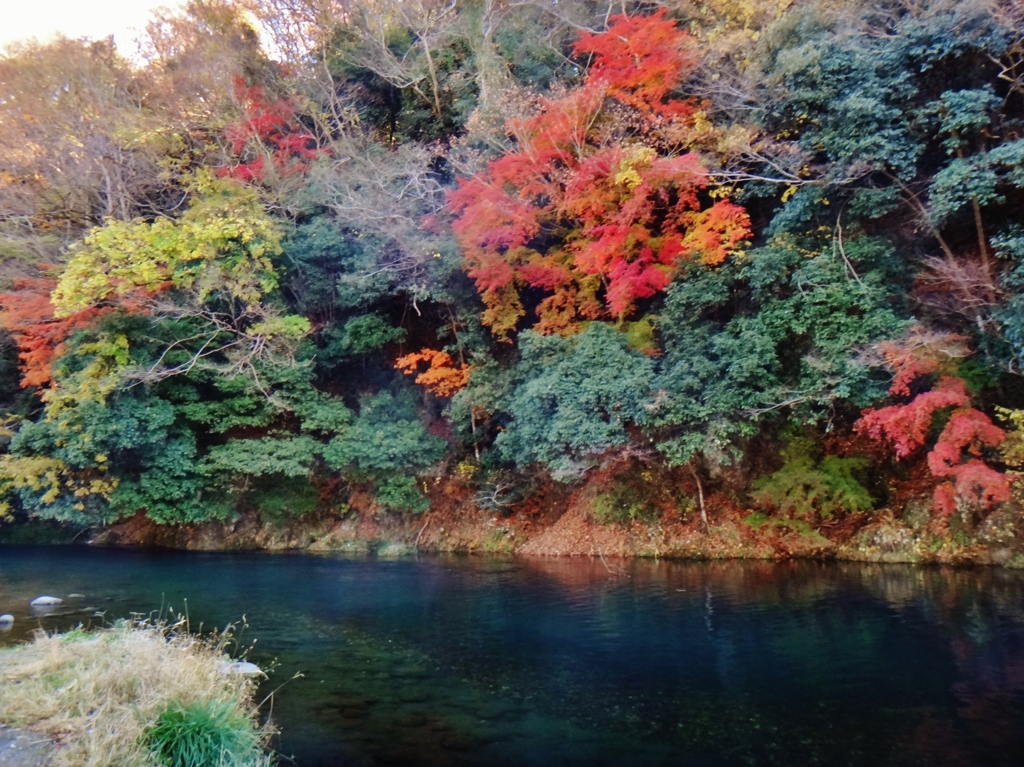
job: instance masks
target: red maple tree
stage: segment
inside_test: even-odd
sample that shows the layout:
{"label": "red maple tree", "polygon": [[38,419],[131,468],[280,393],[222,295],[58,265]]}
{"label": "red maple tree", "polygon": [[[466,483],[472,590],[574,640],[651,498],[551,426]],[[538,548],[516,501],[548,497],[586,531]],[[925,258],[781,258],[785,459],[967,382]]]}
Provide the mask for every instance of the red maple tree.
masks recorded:
{"label": "red maple tree", "polygon": [[16,281],[12,291],[0,294],[0,327],[9,332],[17,345],[22,366],[21,387],[48,387],[52,383],[52,362],[62,353],[65,343],[74,333],[91,325],[97,318],[115,310],[109,307],[84,309],[61,318],[55,318],[53,305],[50,300],[50,295],[57,281],[50,278],[23,278]]}
{"label": "red maple tree", "polygon": [[707,187],[707,174],[698,155],[687,149],[703,117],[702,104],[672,96],[699,58],[693,39],[660,11],[648,17],[617,16],[606,33],[581,35],[574,53],[592,57],[583,85],[562,95],[541,100],[536,115],[509,121],[506,127],[518,147],[490,164],[484,171],[461,181],[448,200],[455,217],[453,227],[464,252],[466,267],[487,306],[482,320],[500,337],[508,336],[525,313],[520,290],[537,287],[546,294],[537,308],[539,333],[573,333],[584,319],[626,318],[639,301],[667,288],[683,260],[719,265],[752,234],[745,209],[723,198],[706,206],[700,193]]}
{"label": "red maple tree", "polygon": [[244,113],[239,120],[226,126],[224,132],[231,152],[241,159],[236,163],[219,169],[219,175],[241,181],[264,181],[271,168],[281,176],[302,172],[308,168],[309,161],[320,155],[322,151],[313,133],[300,124],[293,100],[286,98],[268,100],[263,87],[257,84],[246,86],[242,78],[236,77],[234,82],[235,96]]}
{"label": "red maple tree", "polygon": [[[970,393],[962,379],[943,372],[944,365],[941,356],[930,354],[928,348],[908,349],[889,343],[883,351],[889,366],[896,372],[889,394],[907,400],[902,403],[864,411],[855,428],[875,439],[890,444],[899,460],[910,456],[926,445],[936,417],[943,411],[949,411],[949,419],[927,454],[928,468],[934,477],[945,479],[934,490],[934,508],[939,515],[947,516],[956,511],[958,502],[965,502],[978,509],[986,510],[1011,498],[1010,477],[988,465],[984,460],[986,451],[996,448],[1005,440],[1006,432],[994,424],[988,416],[973,407]],[[914,386],[919,387],[931,376],[937,377],[929,389],[911,396]]]}

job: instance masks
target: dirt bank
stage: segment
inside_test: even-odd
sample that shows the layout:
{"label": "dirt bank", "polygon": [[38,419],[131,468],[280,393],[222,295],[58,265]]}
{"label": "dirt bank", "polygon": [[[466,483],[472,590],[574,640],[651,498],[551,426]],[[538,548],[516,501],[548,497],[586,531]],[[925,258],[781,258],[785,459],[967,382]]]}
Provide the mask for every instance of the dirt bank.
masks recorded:
{"label": "dirt bank", "polygon": [[977,524],[958,516],[935,520],[925,501],[909,502],[898,513],[888,510],[840,517],[816,524],[782,517],[769,517],[738,506],[722,495],[712,494],[706,499],[707,527],[696,510],[662,509],[656,518],[603,522],[595,517],[593,487],[552,488],[502,513],[479,507],[473,495],[454,481],[433,488],[431,510],[421,515],[401,515],[378,510],[369,497],[355,494],[345,515],[323,513],[283,522],[262,520],[257,513],[244,514],[231,521],[169,527],[157,525],[142,515],[93,533],[90,539],[94,545],[145,546],[195,550],[309,550],[400,556],[416,552],[502,553],[535,556],[646,557],[693,559],[751,558],[756,559],[814,558],[880,562],[999,565],[1024,568],[1024,508],[1009,503]]}

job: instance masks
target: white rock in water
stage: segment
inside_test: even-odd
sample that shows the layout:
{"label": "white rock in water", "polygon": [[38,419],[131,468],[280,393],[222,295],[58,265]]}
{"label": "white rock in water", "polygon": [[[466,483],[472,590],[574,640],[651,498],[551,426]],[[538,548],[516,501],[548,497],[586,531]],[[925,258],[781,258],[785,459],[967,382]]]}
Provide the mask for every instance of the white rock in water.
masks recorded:
{"label": "white rock in water", "polygon": [[0,617],[0,628],[8,628],[14,623],[14,619],[13,615],[9,614],[2,614]]}
{"label": "white rock in water", "polygon": [[225,672],[237,674],[243,676],[255,676],[264,675],[263,670],[257,665],[253,663],[245,661],[235,661],[237,662],[226,663],[221,667]]}
{"label": "white rock in water", "polygon": [[30,606],[35,607],[53,606],[62,604],[63,600],[59,598],[51,596],[40,596],[30,602]]}

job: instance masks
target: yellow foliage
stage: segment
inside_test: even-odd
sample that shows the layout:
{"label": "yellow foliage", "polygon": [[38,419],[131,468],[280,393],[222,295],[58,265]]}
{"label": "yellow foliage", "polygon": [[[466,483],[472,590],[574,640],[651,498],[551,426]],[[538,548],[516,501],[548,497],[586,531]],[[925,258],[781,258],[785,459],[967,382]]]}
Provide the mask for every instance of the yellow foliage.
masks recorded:
{"label": "yellow foliage", "polygon": [[128,338],[122,334],[111,336],[103,333],[97,341],[81,345],[77,351],[80,357],[91,357],[89,363],[71,376],[62,377],[59,386],[54,386],[42,393],[41,398],[46,404],[46,420],[54,420],[63,410],[84,402],[104,402],[121,382],[120,372],[130,362]]}
{"label": "yellow foliage", "polygon": [[629,189],[633,190],[642,183],[642,179],[636,167],[648,167],[657,157],[657,152],[652,148],[642,145],[632,145],[625,150],[619,171],[614,178],[614,183],[624,185]]}
{"label": "yellow foliage", "polygon": [[754,43],[760,39],[762,30],[781,17],[791,8],[795,0],[694,0],[681,4],[691,6],[697,13],[697,18],[691,23],[691,32],[706,44],[719,49],[744,50],[743,43]]}
{"label": "yellow foliage", "polygon": [[129,222],[112,220],[92,230],[75,251],[51,298],[59,317],[116,297],[136,299],[170,287],[195,293],[200,302],[215,292],[225,292],[250,307],[277,287],[278,279],[270,257],[281,253],[281,232],[263,207],[256,192],[238,183],[201,174],[194,183],[195,196],[188,210],[177,220],[160,218],[152,222],[139,219]]}
{"label": "yellow foliage", "polygon": [[995,411],[1000,420],[1007,428],[1006,438],[998,448],[1003,461],[1009,468],[1019,470],[1024,469],[1024,410],[1018,409],[1010,409],[996,406]]}
{"label": "yellow foliage", "polygon": [[[118,480],[101,475],[92,470],[74,471],[59,459],[41,456],[27,456],[8,454],[0,456],[0,498],[23,489],[39,493],[39,503],[52,505],[64,492],[81,499],[96,494],[108,500],[118,484]],[[0,504],[0,519],[9,515],[9,504],[4,502]]]}
{"label": "yellow foliage", "polygon": [[1011,409],[997,406],[995,410],[998,418],[1006,428],[1006,435],[1004,441],[999,445],[998,450],[1001,458],[1007,467],[1007,472],[1013,479],[1012,491],[1014,499],[1020,503],[1024,503],[1024,470],[1024,409]]}

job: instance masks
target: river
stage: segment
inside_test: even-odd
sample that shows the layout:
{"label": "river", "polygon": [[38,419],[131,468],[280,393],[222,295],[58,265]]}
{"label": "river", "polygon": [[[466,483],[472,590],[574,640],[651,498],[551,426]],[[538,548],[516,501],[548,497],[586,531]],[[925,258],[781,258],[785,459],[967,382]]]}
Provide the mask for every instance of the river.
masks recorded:
{"label": "river", "polygon": [[[712,563],[531,559],[425,558],[392,561],[302,555],[216,554],[59,548],[0,547],[0,611],[15,613],[15,628],[0,634],[0,644],[23,640],[38,626],[52,630],[163,610],[187,611],[193,628],[246,621],[240,642],[253,646],[249,658],[273,670],[263,691],[273,691],[272,718],[282,732],[273,745],[300,767],[351,765],[722,765],[1024,765],[1024,574],[996,569],[951,570],[854,564],[729,562]],[[33,616],[26,602],[43,593],[67,598],[55,615]]]}

